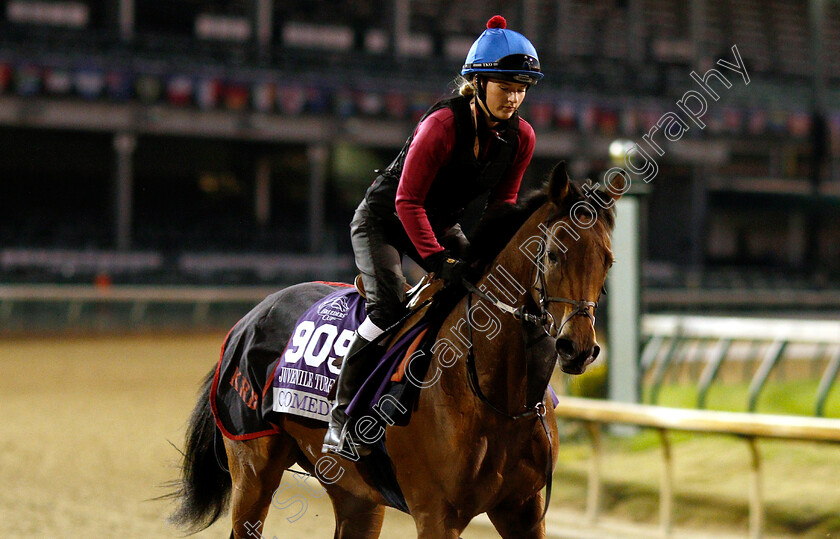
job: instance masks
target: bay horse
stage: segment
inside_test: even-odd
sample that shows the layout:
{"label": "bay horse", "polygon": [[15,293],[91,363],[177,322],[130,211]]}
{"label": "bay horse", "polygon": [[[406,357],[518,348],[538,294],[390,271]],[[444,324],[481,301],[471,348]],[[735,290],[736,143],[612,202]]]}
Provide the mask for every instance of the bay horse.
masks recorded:
{"label": "bay horse", "polygon": [[[629,178],[619,174],[604,190],[592,190],[599,184],[579,186],[569,180],[564,162],[557,165],[543,189],[488,218],[474,235],[473,250],[484,255],[483,276],[457,300],[437,333],[435,344],[446,342],[448,347],[435,347],[413,414],[406,425],[389,425],[383,440],[408,511],[415,521],[418,538],[457,538],[474,516],[485,512],[500,535],[507,538],[545,538],[543,487],[549,486],[558,451],[557,424],[549,410],[553,409],[547,383],[556,363],[566,374],[581,374],[598,354],[593,313],[612,262],[610,234],[614,225],[614,203],[629,186]],[[278,433],[241,442],[222,437],[213,419],[209,400],[212,371],[191,417],[178,491],[169,495],[180,502],[169,521],[194,531],[205,529],[231,507],[233,538],[259,537],[274,494],[288,468],[296,464],[318,478],[331,499],[336,519],[334,538],[378,538],[388,501],[367,479],[358,461],[320,454],[326,424],[284,413],[272,419]],[[335,288],[322,283],[306,283],[282,290],[277,308],[286,308],[292,321]],[[228,470],[221,465],[221,438]]]}

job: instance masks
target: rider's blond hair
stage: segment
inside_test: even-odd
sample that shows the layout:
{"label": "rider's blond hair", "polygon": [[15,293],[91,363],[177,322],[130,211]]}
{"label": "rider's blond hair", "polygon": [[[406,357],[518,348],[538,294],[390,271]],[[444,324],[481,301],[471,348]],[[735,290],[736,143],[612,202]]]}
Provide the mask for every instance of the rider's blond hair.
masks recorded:
{"label": "rider's blond hair", "polygon": [[470,97],[476,95],[476,87],[474,81],[461,76],[456,79],[456,83],[458,87],[458,93],[462,96]]}

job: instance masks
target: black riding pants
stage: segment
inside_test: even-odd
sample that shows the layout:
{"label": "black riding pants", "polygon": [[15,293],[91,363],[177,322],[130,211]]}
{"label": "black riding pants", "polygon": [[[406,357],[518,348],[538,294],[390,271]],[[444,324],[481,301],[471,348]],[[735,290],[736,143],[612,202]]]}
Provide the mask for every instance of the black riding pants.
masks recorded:
{"label": "black riding pants", "polygon": [[[361,274],[366,294],[366,313],[378,327],[385,329],[399,320],[405,312],[405,292],[406,280],[402,268],[402,257],[406,255],[426,269],[422,259],[409,239],[403,227],[396,222],[382,219],[372,213],[364,199],[357,208],[351,223],[351,238],[356,264]],[[468,243],[459,225],[456,224],[440,236],[439,241],[456,256],[463,257]]]}

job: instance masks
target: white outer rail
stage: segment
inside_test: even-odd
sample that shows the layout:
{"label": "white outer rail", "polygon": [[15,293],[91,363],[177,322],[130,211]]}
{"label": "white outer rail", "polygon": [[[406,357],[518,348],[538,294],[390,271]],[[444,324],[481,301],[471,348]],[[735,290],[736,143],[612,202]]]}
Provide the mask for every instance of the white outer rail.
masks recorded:
{"label": "white outer rail", "polygon": [[682,409],[563,396],[555,410],[556,417],[584,422],[590,435],[593,451],[589,474],[587,498],[587,517],[593,525],[598,518],[601,493],[601,473],[602,451],[599,424],[619,423],[651,428],[658,430],[662,444],[663,456],[660,497],[660,525],[664,536],[672,535],[673,467],[668,431],[673,430],[734,435],[745,438],[751,452],[751,482],[749,494],[749,536],[756,539],[762,536],[764,524],[763,489],[760,452],[756,440],[762,438],[840,443],[840,420],[808,417]]}
{"label": "white outer rail", "polygon": [[89,285],[34,285],[0,285],[0,323],[10,319],[15,302],[68,302],[67,320],[70,324],[79,318],[82,305],[86,303],[132,303],[131,318],[132,322],[138,322],[144,317],[148,304],[163,303],[194,304],[193,317],[194,322],[202,322],[206,320],[211,303],[237,302],[259,302],[280,288],[235,286],[229,287],[183,287],[161,286],[124,285],[100,287]]}
{"label": "white outer rail", "polygon": [[32,285],[0,285],[0,301],[74,301],[150,301],[173,302],[210,301],[249,301],[255,299],[263,299],[269,294],[275,292],[280,288],[235,286],[229,287],[199,287],[127,285],[119,285],[98,287],[90,285],[70,285],[34,284]]}
{"label": "white outer rail", "polygon": [[758,340],[840,344],[840,321],[832,320],[758,318],[732,317],[716,317],[648,314],[643,317],[642,331],[645,336],[654,336],[692,338],[713,338],[739,340]]}
{"label": "white outer rail", "polygon": [[648,306],[653,305],[669,308],[675,306],[688,306],[695,310],[706,308],[739,307],[762,309],[777,307],[810,309],[837,309],[840,304],[840,291],[836,290],[765,289],[727,289],[681,288],[677,289],[663,288],[645,288],[642,301]]}

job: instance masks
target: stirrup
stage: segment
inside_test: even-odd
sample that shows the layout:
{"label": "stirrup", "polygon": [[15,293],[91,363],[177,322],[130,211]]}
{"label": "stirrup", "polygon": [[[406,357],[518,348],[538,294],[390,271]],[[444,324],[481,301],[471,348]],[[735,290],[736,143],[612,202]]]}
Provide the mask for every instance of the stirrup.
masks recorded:
{"label": "stirrup", "polygon": [[[327,454],[337,454],[341,456],[356,454],[360,456],[368,456],[371,452],[371,448],[354,440],[349,434],[349,418],[346,418],[344,423],[340,426],[342,427],[337,440],[331,434],[335,429],[331,423],[328,427],[322,447],[322,453]],[[352,448],[344,449],[348,444],[352,444]]]}

